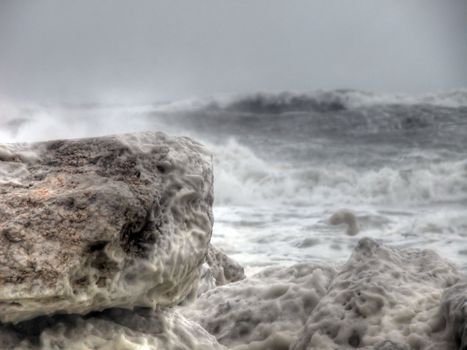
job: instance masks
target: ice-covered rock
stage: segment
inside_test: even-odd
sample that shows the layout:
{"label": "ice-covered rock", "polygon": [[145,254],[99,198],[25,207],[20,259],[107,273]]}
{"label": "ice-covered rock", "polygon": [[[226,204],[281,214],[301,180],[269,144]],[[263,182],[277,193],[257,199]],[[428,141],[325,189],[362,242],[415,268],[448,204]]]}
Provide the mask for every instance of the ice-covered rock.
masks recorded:
{"label": "ice-covered rock", "polygon": [[137,309],[133,311],[122,309],[110,309],[103,312],[95,312],[84,317],[77,315],[58,315],[50,317],[45,316],[11,325],[0,327],[0,348],[12,350],[220,350],[225,348],[217,342],[215,338],[207,333],[202,327],[171,310]]}
{"label": "ice-covered rock", "polygon": [[335,273],[335,269],[309,264],[300,264],[290,267],[271,267],[253,276],[235,283],[231,283],[205,292],[192,304],[183,307],[181,312],[190,319],[201,324],[207,331],[215,336],[221,344],[237,349],[251,349],[264,350],[287,349],[292,341],[297,337],[307,318],[319,301],[325,295],[328,286]]}
{"label": "ice-covered rock", "polygon": [[451,350],[449,343],[440,331],[440,324],[438,314],[440,299],[444,289],[451,286],[459,280],[459,274],[454,267],[431,250],[399,250],[386,247],[366,238],[361,240],[349,260],[340,270],[330,285],[327,293],[313,310],[307,322],[302,335],[290,349],[297,350],[327,350],[355,348],[373,350]]}
{"label": "ice-covered rock", "polygon": [[91,311],[115,307],[170,305],[180,302],[192,289],[199,275],[199,268],[206,256],[213,223],[211,207],[213,202],[211,156],[201,145],[187,138],[173,138],[160,133],[142,133],[108,137],[44,142],[31,144],[0,145],[0,322],[16,322],[44,314],[65,313],[85,314]]}

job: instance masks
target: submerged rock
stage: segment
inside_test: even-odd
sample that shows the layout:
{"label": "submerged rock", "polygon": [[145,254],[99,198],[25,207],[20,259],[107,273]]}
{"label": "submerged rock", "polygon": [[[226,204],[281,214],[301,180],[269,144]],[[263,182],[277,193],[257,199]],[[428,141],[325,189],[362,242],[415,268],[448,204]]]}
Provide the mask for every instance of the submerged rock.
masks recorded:
{"label": "submerged rock", "polygon": [[338,225],[345,224],[347,227],[346,234],[350,236],[354,236],[359,233],[360,229],[358,223],[356,215],[351,211],[347,209],[340,209],[332,215],[329,219],[329,223],[332,225]]}
{"label": "submerged rock", "polygon": [[86,316],[72,315],[58,315],[49,317],[45,316],[5,327],[0,327],[0,348],[12,350],[220,350],[225,348],[218,343],[214,337],[210,335],[201,327],[195,323],[188,320],[176,312],[162,309],[155,310],[147,309],[137,309],[133,311],[122,309],[110,309],[103,312],[95,312]]}
{"label": "submerged rock", "polygon": [[460,277],[454,266],[430,250],[398,250],[382,246],[372,240],[366,238],[361,240],[347,263],[343,266],[330,285],[327,294],[322,298],[309,317],[302,335],[290,349],[296,350],[315,349],[324,350],[345,349],[406,350],[410,349],[427,350],[453,350],[439,332],[438,312],[441,295],[444,289],[453,285]]}
{"label": "submerged rock", "polygon": [[180,302],[192,290],[207,252],[213,221],[211,208],[213,199],[211,156],[201,145],[187,138],[172,138],[160,133],[143,133],[118,136],[0,146],[0,322],[17,322],[37,316],[58,313],[86,314],[91,311],[115,307],[170,305]]}
{"label": "submerged rock", "polygon": [[215,336],[221,344],[237,349],[254,349],[261,350],[288,349],[291,342],[295,340],[309,315],[322,297],[326,294],[327,288],[335,273],[334,269],[308,264],[301,264],[290,267],[271,267],[253,276],[240,281],[210,290],[202,294],[193,304],[185,306],[180,311],[190,319],[201,324],[206,330]]}

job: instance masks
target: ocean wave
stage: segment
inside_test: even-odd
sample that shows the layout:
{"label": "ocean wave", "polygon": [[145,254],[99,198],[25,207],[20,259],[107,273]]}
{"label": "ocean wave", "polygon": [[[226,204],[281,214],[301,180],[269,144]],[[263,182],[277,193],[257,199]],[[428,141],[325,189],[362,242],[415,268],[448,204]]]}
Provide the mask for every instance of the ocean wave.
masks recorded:
{"label": "ocean wave", "polygon": [[276,93],[262,92],[225,96],[214,96],[198,99],[193,98],[171,103],[156,105],[155,111],[164,112],[203,111],[224,111],[259,114],[279,114],[289,112],[307,111],[328,112],[333,112],[364,107],[388,105],[424,105],[454,108],[467,107],[467,89],[461,89],[444,92],[419,95],[373,93],[364,91],[348,89],[338,89],[334,90],[319,90],[303,93],[289,91]]}
{"label": "ocean wave", "polygon": [[222,145],[209,145],[215,156],[215,183],[216,203],[221,205],[228,204],[244,205],[261,204],[303,204],[318,203],[322,205],[339,203],[348,205],[353,204],[421,204],[431,202],[444,202],[461,201],[467,199],[467,160],[450,160],[433,162],[415,163],[399,167],[382,166],[370,169],[350,167],[340,163],[326,163],[297,167],[290,164],[273,161],[267,161],[259,157],[249,148],[233,139]]}

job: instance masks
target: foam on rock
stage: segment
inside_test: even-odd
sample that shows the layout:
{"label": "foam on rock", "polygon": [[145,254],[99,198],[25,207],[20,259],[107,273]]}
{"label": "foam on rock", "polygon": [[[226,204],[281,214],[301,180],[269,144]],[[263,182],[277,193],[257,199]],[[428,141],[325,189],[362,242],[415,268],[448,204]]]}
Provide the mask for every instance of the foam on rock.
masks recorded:
{"label": "foam on rock", "polygon": [[244,268],[238,263],[234,260],[228,256],[220,249],[210,244],[209,246],[208,253],[206,257],[206,261],[210,268],[213,276],[215,280],[217,286],[225,285],[225,284],[241,280],[245,278]]}
{"label": "foam on rock", "polygon": [[314,309],[307,322],[302,335],[290,349],[295,350],[328,350],[353,348],[379,350],[451,350],[450,342],[440,332],[439,311],[440,299],[444,289],[451,286],[458,281],[460,274],[456,271],[455,267],[432,251],[428,250],[397,250],[382,246],[372,240],[366,238],[361,240],[349,260],[340,270],[329,287],[328,292]]}
{"label": "foam on rock", "polygon": [[44,314],[65,313],[85,314],[91,311],[115,307],[170,305],[178,303],[192,290],[199,276],[199,267],[203,263],[211,236],[213,219],[211,208],[213,202],[211,156],[200,144],[187,138],[172,138],[160,133],[143,133],[109,137],[54,141],[29,144],[0,146],[0,322],[17,322]]}
{"label": "foam on rock", "polygon": [[121,309],[110,309],[103,312],[93,313],[85,317],[76,315],[62,315],[40,318],[22,322],[16,325],[7,327],[0,327],[0,348],[12,350],[220,350],[225,348],[218,343],[215,338],[207,333],[203,328],[171,310],[163,310],[137,309],[133,311]]}
{"label": "foam on rock", "polygon": [[322,297],[326,294],[327,288],[336,271],[332,268],[306,264],[300,264],[290,267],[271,267],[253,276],[240,281],[210,290],[200,295],[195,302],[182,308],[181,312],[190,319],[201,324],[206,330],[215,336],[219,342],[233,349],[245,349],[268,350],[288,349],[291,342],[295,340],[309,315]]}
{"label": "foam on rock", "polygon": [[466,350],[467,346],[467,282],[464,278],[463,280],[445,291],[442,298],[438,316],[436,320],[439,327],[439,332],[446,341],[450,343],[452,349]]}

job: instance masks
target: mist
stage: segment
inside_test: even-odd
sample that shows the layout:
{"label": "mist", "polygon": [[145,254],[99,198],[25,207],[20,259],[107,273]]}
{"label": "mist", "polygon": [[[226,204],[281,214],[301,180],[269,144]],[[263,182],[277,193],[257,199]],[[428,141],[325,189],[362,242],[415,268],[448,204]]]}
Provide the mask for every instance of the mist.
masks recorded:
{"label": "mist", "polygon": [[135,103],[176,100],[192,97],[265,91],[307,91],[321,89],[349,88],[377,92],[419,94],[457,89],[467,86],[467,42],[464,37],[467,30],[467,6],[465,1],[392,1],[315,1],[295,0],[289,1],[267,0],[237,1],[108,1],[7,1],[0,2],[0,95],[2,99],[41,102],[102,102]]}

